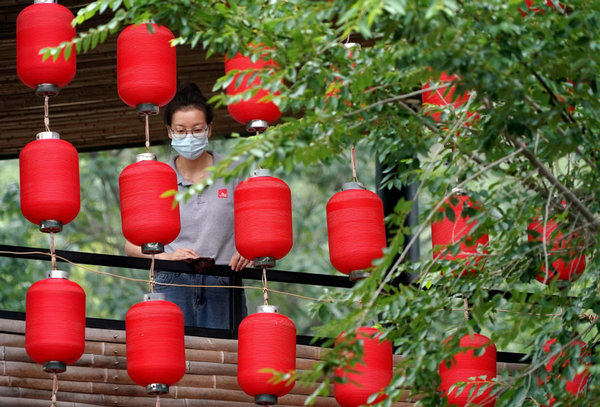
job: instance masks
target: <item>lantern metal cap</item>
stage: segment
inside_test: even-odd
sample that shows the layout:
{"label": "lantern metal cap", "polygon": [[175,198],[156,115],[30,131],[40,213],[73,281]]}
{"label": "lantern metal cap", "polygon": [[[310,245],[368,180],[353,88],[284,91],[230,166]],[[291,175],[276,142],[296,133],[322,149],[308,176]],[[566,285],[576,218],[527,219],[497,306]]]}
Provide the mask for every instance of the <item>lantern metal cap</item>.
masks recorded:
{"label": "lantern metal cap", "polygon": [[271,174],[270,170],[266,169],[262,169],[261,168],[253,170],[253,174],[252,177],[271,176]]}
{"label": "lantern metal cap", "polygon": [[255,309],[257,309],[257,313],[279,313],[279,310],[277,306],[273,305],[260,305]]}
{"label": "lantern metal cap", "polygon": [[353,282],[367,278],[371,274],[367,271],[363,270],[354,270],[349,273],[349,279],[352,283]]}
{"label": "lantern metal cap", "polygon": [[269,126],[268,122],[264,120],[260,119],[255,119],[248,121],[246,124],[246,130],[251,133],[261,133],[265,131]]}
{"label": "lantern metal cap", "polygon": [[66,366],[67,366],[65,362],[57,361],[48,361],[43,364],[43,370],[48,373],[61,373],[66,371]]}
{"label": "lantern metal cap", "polygon": [[259,394],[255,396],[255,404],[260,405],[273,405],[277,404],[277,397],[276,395],[266,394]]}
{"label": "lantern metal cap", "polygon": [[253,259],[254,266],[257,267],[263,267],[270,268],[275,267],[276,263],[276,259],[273,257],[263,256],[265,257],[258,257]]}
{"label": "lantern metal cap", "polygon": [[46,278],[54,278],[67,279],[69,278],[69,274],[67,271],[57,270],[51,270],[46,273]]}
{"label": "lantern metal cap", "polygon": [[345,182],[342,187],[342,191],[351,190],[357,190],[355,189],[361,190],[365,190],[366,188],[362,183],[358,182]]}
{"label": "lantern metal cap", "polygon": [[148,153],[143,153],[136,155],[136,162],[147,161],[157,161],[157,158],[156,154],[146,152]]}
{"label": "lantern metal cap", "polygon": [[151,103],[142,103],[137,105],[136,106],[136,110],[137,114],[141,116],[144,115],[157,115],[159,112],[159,106],[155,104]]}
{"label": "lantern metal cap", "polygon": [[37,140],[48,139],[60,139],[60,134],[56,132],[52,131],[43,131],[45,132],[40,132],[36,134],[36,138]]}
{"label": "lantern metal cap", "polygon": [[360,49],[361,47],[360,43],[352,42],[345,42],[347,43],[343,43],[343,46],[348,49],[356,48]]}
{"label": "lantern metal cap", "polygon": [[167,299],[166,298],[165,294],[161,293],[145,293],[143,297],[143,301],[155,301],[157,300],[164,301]]}
{"label": "lantern metal cap", "polygon": [[169,391],[169,387],[167,384],[161,383],[151,383],[146,386],[146,390],[147,394],[152,395],[156,395],[167,394]]}
{"label": "lantern metal cap", "polygon": [[[37,96],[56,96],[59,92],[60,88],[57,85],[48,83],[43,83],[45,84],[40,84],[36,85],[35,92]],[[34,4],[44,3],[48,3],[53,4],[57,2],[53,1],[41,1],[35,0]]]}
{"label": "lantern metal cap", "polygon": [[455,187],[451,190],[451,194],[456,195],[462,195],[466,194],[466,191],[462,188],[458,187]]}
{"label": "lantern metal cap", "polygon": [[63,227],[63,226],[62,222],[55,220],[45,220],[40,222],[39,226],[39,230],[42,232],[47,233],[57,233],[62,231]]}
{"label": "lantern metal cap", "polygon": [[143,254],[156,254],[163,253],[164,251],[164,246],[162,243],[156,242],[148,242],[150,243],[145,243],[141,246],[141,250]]}

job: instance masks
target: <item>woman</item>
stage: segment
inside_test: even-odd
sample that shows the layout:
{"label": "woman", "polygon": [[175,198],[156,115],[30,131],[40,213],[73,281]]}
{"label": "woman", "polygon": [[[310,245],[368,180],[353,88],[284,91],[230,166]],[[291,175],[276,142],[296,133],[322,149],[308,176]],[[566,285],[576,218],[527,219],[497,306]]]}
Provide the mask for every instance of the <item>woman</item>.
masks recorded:
{"label": "woman", "polygon": [[[216,179],[212,185],[208,186],[185,202],[180,202],[181,231],[177,238],[171,243],[165,246],[165,252],[154,256],[159,260],[189,261],[203,257],[215,258],[215,264],[228,264],[232,270],[238,271],[249,265],[250,261],[244,258],[235,250],[234,237],[233,191],[241,179],[227,184],[221,179]],[[208,168],[214,166],[222,159],[221,155],[207,150],[213,116],[213,112],[199,88],[193,83],[182,87],[165,109],[164,117],[173,149],[178,153],[169,163],[177,174],[179,191],[183,191],[208,177],[210,173]],[[229,298],[230,290],[223,288],[195,288],[157,285],[155,291],[164,293],[167,299],[178,305],[183,312],[185,325],[212,328],[229,329],[230,303]],[[216,286],[228,284],[228,278],[196,274],[164,272],[159,271],[156,276],[156,282],[163,283]],[[149,257],[142,254],[139,246],[126,242],[125,251],[128,256]],[[244,315],[246,314],[244,300]]]}

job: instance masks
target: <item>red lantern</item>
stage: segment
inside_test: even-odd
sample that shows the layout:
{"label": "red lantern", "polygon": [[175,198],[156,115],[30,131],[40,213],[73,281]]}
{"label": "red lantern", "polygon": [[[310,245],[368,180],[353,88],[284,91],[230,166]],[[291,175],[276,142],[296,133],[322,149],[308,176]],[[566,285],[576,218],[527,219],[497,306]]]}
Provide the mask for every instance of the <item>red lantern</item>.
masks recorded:
{"label": "red lantern", "polygon": [[156,161],[154,154],[147,153],[138,155],[136,163],[130,165],[124,169],[119,178],[121,213],[123,234],[128,241],[142,247],[142,252],[147,254],[164,252],[164,245],[169,244],[180,234],[180,217],[178,205],[173,206],[174,197],[161,197],[165,192],[178,189],[176,173],[169,165]]}
{"label": "red lantern", "polygon": [[[445,216],[442,220],[431,223],[431,238],[432,242],[434,259],[455,260],[471,258],[483,253],[487,253],[486,247],[489,241],[488,233],[481,235],[475,242],[469,235],[472,229],[477,224],[476,220],[471,220],[469,215],[463,217],[462,213],[465,205],[478,210],[481,209],[478,205],[472,202],[466,194],[460,194],[448,199],[447,198],[445,205],[440,207],[439,212],[445,212],[444,206],[449,206],[454,214],[454,221]],[[460,242],[460,250],[456,255],[448,251],[447,247]],[[478,267],[465,270],[465,272],[476,272]],[[473,264],[477,266],[481,258],[478,256]],[[482,261],[481,267],[486,262]]]}
{"label": "red lantern", "polygon": [[[357,330],[356,339],[362,341],[363,356],[355,365],[336,369],[335,373],[336,379],[334,386],[335,398],[341,407],[358,407],[366,404],[371,405],[385,400],[387,396],[382,393],[370,403],[366,402],[373,393],[381,393],[390,382],[393,375],[393,350],[391,341],[380,339],[376,328],[362,327]],[[336,343],[343,342],[346,338],[343,334],[338,337]]]}
{"label": "red lantern", "polygon": [[[454,94],[456,89],[455,86],[448,86],[448,87],[428,92],[424,92],[422,95],[422,102],[424,110],[428,109],[431,106],[442,106],[453,105],[455,109],[459,107],[469,99],[469,94],[465,92],[464,94],[455,98]],[[452,82],[457,79],[456,75],[449,76],[443,71],[438,81],[442,85],[446,82]],[[436,122],[440,120],[441,112],[428,113]],[[430,85],[428,83],[422,86],[423,90],[429,89]],[[469,118],[473,113],[469,112],[468,114]]]}
{"label": "red lantern", "polygon": [[148,394],[161,394],[168,393],[169,387],[175,384],[184,376],[186,368],[184,334],[184,316],[179,307],[173,303],[164,300],[164,294],[146,294],[143,302],[136,304],[130,308],[126,315],[125,322],[126,334],[127,370],[131,379],[137,384],[146,388]]}
{"label": "red lantern", "polygon": [[[589,378],[588,364],[587,363],[584,371],[575,375],[572,380],[568,380],[566,383],[565,388],[569,393],[575,396],[583,392]],[[554,355],[546,365],[546,370],[550,375],[553,370],[553,365],[559,355]],[[581,341],[577,341],[572,344],[572,346],[581,346],[581,354],[582,356],[589,352],[586,349],[585,343]],[[556,339],[549,339],[543,346],[544,352],[550,352],[552,344],[556,343]],[[549,406],[553,405],[556,400],[553,396],[550,400]],[[565,367],[569,364],[569,360],[564,362],[563,367]],[[539,384],[542,384],[541,380]]]}
{"label": "red lantern", "polygon": [[67,366],[78,360],[84,352],[85,342],[85,315],[86,298],[84,290],[77,284],[68,280],[68,273],[53,269],[49,274],[49,278],[34,283],[29,289],[26,296],[26,322],[25,347],[28,354],[35,362],[43,365],[45,371],[53,373],[65,372]]}
{"label": "red lantern", "polygon": [[283,373],[292,373],[296,367],[296,328],[293,322],[287,317],[278,313],[277,307],[267,305],[258,307],[258,312],[246,317],[239,326],[238,341],[238,383],[244,392],[255,397],[255,403],[261,405],[272,405],[277,403],[277,398],[288,394],[294,385],[294,381],[281,381],[276,384],[273,380],[273,373],[262,370],[267,369]]}
{"label": "red lantern", "polygon": [[[477,334],[463,336],[460,340],[459,347],[467,349],[455,355],[450,362],[449,367],[444,360],[439,366],[439,373],[441,380],[439,389],[448,399],[448,406],[466,406],[493,407],[497,398],[491,394],[493,388],[492,381],[496,376],[497,351],[495,345],[485,336]],[[475,356],[474,349],[486,348],[482,356]],[[457,385],[450,393],[450,388],[460,382],[469,384]]]}
{"label": "red lantern", "polygon": [[55,47],[63,42],[72,40],[76,34],[75,29],[70,25],[74,17],[71,11],[62,5],[51,3],[36,3],[22,10],[16,19],[17,72],[20,79],[27,87],[36,88],[37,93],[43,95],[54,95],[58,93],[59,89],[67,85],[74,78],[76,70],[76,50],[72,45],[70,58],[66,59],[62,53],[55,62],[51,56],[43,62],[43,56],[39,54],[40,50],[47,47]]}
{"label": "red lantern", "polygon": [[280,259],[288,253],[293,245],[291,192],[287,184],[280,179],[270,176],[268,170],[258,170],[254,176],[239,184],[234,191],[235,243],[236,248],[243,257],[254,260],[255,266],[264,266],[271,267],[275,265],[275,260]]}
{"label": "red lantern", "polygon": [[117,78],[118,92],[123,102],[132,107],[136,107],[138,112],[156,114],[159,106],[163,106],[171,100],[176,92],[177,81],[176,52],[170,41],[175,37],[168,28],[154,24],[141,24],[127,27],[120,34],[117,41]]}
{"label": "red lantern", "polygon": [[383,255],[383,250],[386,246],[386,239],[383,204],[380,198],[374,193],[365,189],[361,184],[353,182],[344,184],[342,191],[335,194],[326,204],[328,238],[331,263],[337,270],[345,274],[349,274],[351,280],[367,277],[368,273],[363,271],[372,267],[372,262]]}
{"label": "red lantern", "polygon": [[[275,103],[268,101],[260,101],[265,97],[270,95],[269,91],[260,88],[251,98],[234,103],[228,104],[228,111],[233,118],[240,123],[245,124],[248,132],[260,132],[265,130],[269,124],[275,121],[281,116],[281,112]],[[233,80],[227,88],[226,92],[228,96],[233,96],[248,90],[261,87],[261,81],[258,76],[249,83],[250,77],[254,74],[272,67],[276,68],[279,66],[272,60],[267,60],[260,58],[253,63],[250,57],[244,56],[238,53],[234,58],[225,57],[225,72],[227,73],[233,70],[252,70],[252,72],[236,74]],[[243,79],[238,87],[239,75],[243,75]],[[280,94],[276,91],[275,95]]]}
{"label": "red lantern", "polygon": [[60,232],[63,225],[68,223],[76,217],[80,208],[80,187],[78,154],[76,149],[69,143],[60,139],[58,133],[52,132],[42,132],[37,135],[38,140],[32,142],[26,145],[21,152],[19,157],[20,173],[20,189],[21,209],[24,216],[31,222],[40,226],[40,230],[47,232]]}
{"label": "red lantern", "polygon": [[559,228],[557,222],[551,219],[546,223],[545,228],[542,219],[538,219],[528,225],[528,231],[534,231],[534,234],[528,232],[528,241],[533,242],[543,242],[545,237],[545,242],[550,248],[548,255],[548,262],[550,266],[550,270],[546,270],[545,261],[542,261],[541,272],[543,273],[537,275],[537,280],[544,283],[548,283],[552,280],[557,279],[563,281],[574,281],[582,274],[586,266],[586,262],[585,255],[582,254],[584,243],[575,233],[568,233],[563,234]]}

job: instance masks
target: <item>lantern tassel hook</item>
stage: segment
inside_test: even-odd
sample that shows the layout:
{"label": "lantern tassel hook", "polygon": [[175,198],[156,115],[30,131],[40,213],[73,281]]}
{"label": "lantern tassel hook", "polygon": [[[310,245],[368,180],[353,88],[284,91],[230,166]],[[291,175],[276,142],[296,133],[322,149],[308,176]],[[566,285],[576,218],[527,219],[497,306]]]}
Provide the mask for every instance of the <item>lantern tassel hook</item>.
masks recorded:
{"label": "lantern tassel hook", "polygon": [[58,388],[58,378],[56,373],[55,372],[52,376],[53,381],[52,388],[51,404],[50,407],[56,407],[57,399],[56,394],[57,396]]}
{"label": "lantern tassel hook", "polygon": [[356,166],[355,149],[355,148],[354,144],[351,144],[351,160],[352,174],[353,180],[354,182],[358,182]]}
{"label": "lantern tassel hook", "polygon": [[57,260],[55,250],[55,246],[54,233],[50,231],[50,246],[51,264],[52,270],[57,270],[57,264],[56,266]]}
{"label": "lantern tassel hook", "polygon": [[154,252],[151,256],[151,262],[149,278],[150,282],[149,281],[150,289],[151,293],[154,293],[155,285],[156,285],[155,278],[155,274],[154,270],[155,266],[155,256]]}
{"label": "lantern tassel hook", "polygon": [[264,305],[268,305],[268,289],[266,271],[266,266],[263,266],[262,280],[263,286],[263,295]]}
{"label": "lantern tassel hook", "polygon": [[149,114],[145,114],[145,142],[146,152],[149,153],[150,153],[150,149],[149,132]]}
{"label": "lantern tassel hook", "polygon": [[48,133],[49,132],[51,131],[49,125],[49,95],[47,94],[45,95],[44,96],[44,121],[45,129]]}

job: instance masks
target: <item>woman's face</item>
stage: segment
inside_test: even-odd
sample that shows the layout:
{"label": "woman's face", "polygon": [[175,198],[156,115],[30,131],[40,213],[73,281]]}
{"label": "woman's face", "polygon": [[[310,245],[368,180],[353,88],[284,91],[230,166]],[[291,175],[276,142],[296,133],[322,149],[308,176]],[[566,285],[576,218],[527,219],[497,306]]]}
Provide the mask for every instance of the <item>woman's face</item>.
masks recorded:
{"label": "woman's face", "polygon": [[[179,133],[187,132],[188,134],[193,133],[204,133],[208,126],[205,114],[202,110],[196,108],[184,109],[186,110],[181,109],[174,112],[172,116],[171,127],[172,132]],[[212,135],[209,127],[208,138]],[[172,138],[172,134],[170,130],[169,137]]]}

